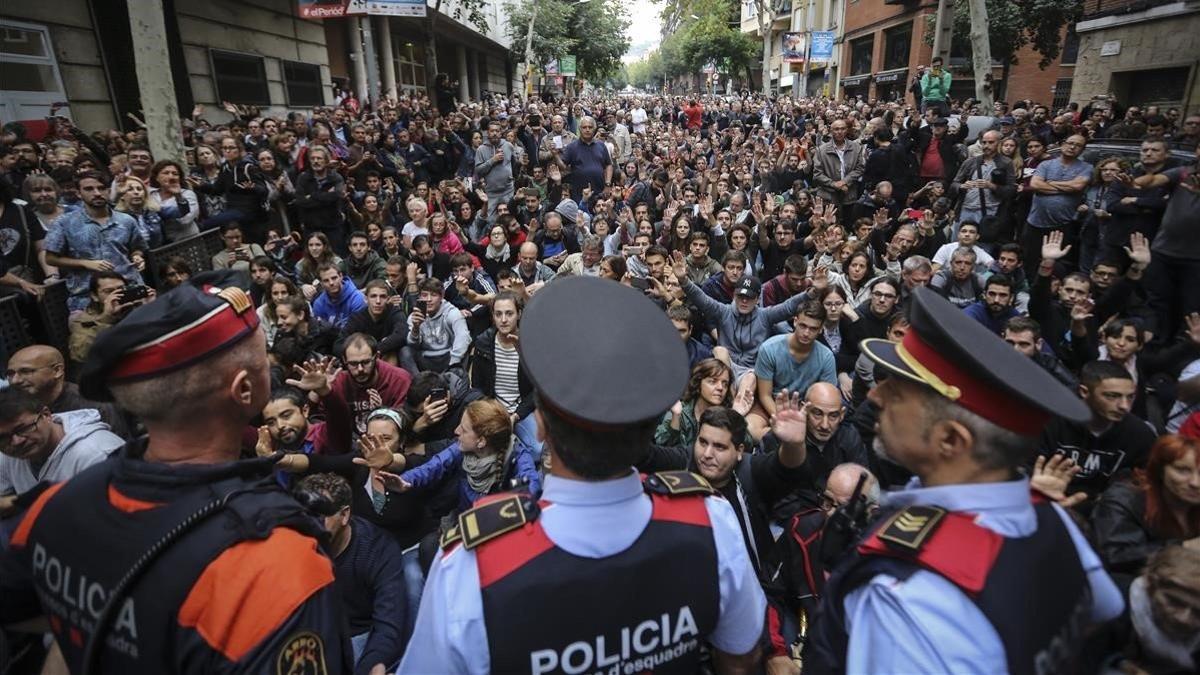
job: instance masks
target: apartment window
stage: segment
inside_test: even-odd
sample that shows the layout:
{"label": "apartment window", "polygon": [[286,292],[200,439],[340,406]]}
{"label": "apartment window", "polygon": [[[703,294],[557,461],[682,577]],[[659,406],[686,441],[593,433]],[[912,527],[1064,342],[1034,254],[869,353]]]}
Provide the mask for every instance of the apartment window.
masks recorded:
{"label": "apartment window", "polygon": [[424,62],[424,51],[423,46],[407,42],[401,42],[399,38],[393,37],[394,61],[398,82],[398,89],[407,93],[421,93],[425,91],[426,76]]}
{"label": "apartment window", "polygon": [[1191,68],[1184,66],[1173,67],[1122,72],[1113,74],[1114,91],[1120,96],[1120,100],[1139,105],[1156,104],[1176,104],[1184,102]]}
{"label": "apartment window", "polygon": [[908,67],[911,48],[912,24],[910,23],[885,31],[885,44],[883,70],[890,70]]}
{"label": "apartment window", "polygon": [[286,60],[282,62],[287,105],[301,107],[318,106],[324,103],[324,99],[320,67],[315,65]]}
{"label": "apartment window", "polygon": [[851,43],[851,75],[867,74],[871,73],[872,67],[873,35]]}
{"label": "apartment window", "polygon": [[1050,106],[1051,110],[1061,110],[1069,103],[1073,79],[1071,78],[1061,78],[1056,81],[1053,98]]}
{"label": "apartment window", "polygon": [[263,58],[258,56],[217,50],[210,50],[213,77],[219,100],[242,104],[271,105]]}
{"label": "apartment window", "polygon": [[1070,25],[1065,36],[1061,52],[1061,65],[1068,65],[1075,64],[1077,60],[1080,42],[1078,34],[1076,33],[1074,25]]}

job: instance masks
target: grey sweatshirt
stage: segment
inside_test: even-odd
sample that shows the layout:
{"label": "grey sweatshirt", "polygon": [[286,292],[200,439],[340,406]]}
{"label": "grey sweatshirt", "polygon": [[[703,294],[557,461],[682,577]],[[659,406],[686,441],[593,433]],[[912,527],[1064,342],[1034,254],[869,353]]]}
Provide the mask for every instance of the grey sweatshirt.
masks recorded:
{"label": "grey sweatshirt", "polygon": [[411,315],[408,322],[408,343],[427,357],[440,356],[449,352],[451,364],[461,364],[471,342],[471,338],[467,324],[459,309],[444,300],[437,312],[423,321],[417,330],[413,329]]}
{"label": "grey sweatshirt", "polygon": [[65,434],[58,446],[54,449],[45,463],[35,475],[29,461],[0,454],[0,494],[9,493],[23,494],[42,481],[60,482],[70,478],[92,465],[102,461],[126,443],[110,431],[108,425],[101,421],[99,411],[92,409],[83,409],[53,414],[53,420],[63,426]]}
{"label": "grey sweatshirt", "polygon": [[721,303],[711,298],[689,279],[683,287],[687,298],[691,304],[695,305],[709,322],[717,327],[719,344],[729,350],[732,360],[738,365],[750,368],[754,366],[759,346],[773,334],[772,325],[780,321],[793,317],[801,303],[810,298],[807,292],[793,296],[783,303],[765,308],[757,306],[748,314],[740,314],[736,308],[736,299],[728,303]]}

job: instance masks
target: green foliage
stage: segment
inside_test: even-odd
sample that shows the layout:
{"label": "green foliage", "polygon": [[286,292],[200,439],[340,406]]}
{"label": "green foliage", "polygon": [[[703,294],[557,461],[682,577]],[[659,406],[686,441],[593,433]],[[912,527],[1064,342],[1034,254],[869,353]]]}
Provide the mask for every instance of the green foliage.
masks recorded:
{"label": "green foliage", "polygon": [[599,81],[619,70],[620,58],[630,46],[625,32],[629,24],[625,7],[618,0],[594,1],[583,4],[572,4],[558,0],[521,0],[507,2],[504,7],[508,15],[508,33],[514,52],[523,57],[531,13],[535,4],[537,8],[532,45],[536,64],[542,64],[569,54],[576,55],[578,77]]}
{"label": "green foliage", "polygon": [[[1027,45],[1040,55],[1039,67],[1045,69],[1060,55],[1062,41],[1061,36],[1063,28],[1081,17],[1083,4],[1081,0],[986,0],[988,16],[988,33],[992,58],[1014,64],[1018,62],[1017,53]],[[955,6],[954,39],[956,45],[962,45],[967,55],[971,53],[968,35],[971,27],[969,4],[966,0],[958,0]],[[926,44],[932,44],[935,15],[927,15],[925,38]]]}
{"label": "green foliage", "polygon": [[661,15],[669,33],[658,49],[640,61],[629,66],[629,82],[639,88],[658,89],[669,79],[695,76],[709,63],[715,64],[721,72],[741,72],[761,59],[761,42],[730,25],[730,20],[740,9],[735,0],[673,0],[665,6]]}

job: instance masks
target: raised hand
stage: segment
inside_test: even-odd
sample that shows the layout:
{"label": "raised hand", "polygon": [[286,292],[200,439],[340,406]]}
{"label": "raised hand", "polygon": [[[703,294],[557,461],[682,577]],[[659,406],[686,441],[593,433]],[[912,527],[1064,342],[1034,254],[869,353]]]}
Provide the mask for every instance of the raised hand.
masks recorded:
{"label": "raised hand", "polygon": [[1030,480],[1031,487],[1056,502],[1064,508],[1069,508],[1081,503],[1087,499],[1087,494],[1081,491],[1068,497],[1066,490],[1070,482],[1081,469],[1074,461],[1063,454],[1059,453],[1047,460],[1045,456],[1039,456],[1036,460]]}
{"label": "raised hand", "polygon": [[1095,302],[1089,298],[1085,298],[1074,303],[1071,309],[1070,314],[1072,321],[1085,321],[1093,317],[1093,313]]}
{"label": "raised hand", "polygon": [[812,286],[815,291],[821,291],[828,287],[829,283],[828,273],[829,271],[826,266],[819,266],[813,270],[812,277]]}
{"label": "raised hand", "polygon": [[800,392],[790,392],[786,388],[774,396],[776,412],[771,419],[771,430],[782,443],[789,444],[805,443],[807,422],[806,416],[807,402],[802,401]]}
{"label": "raised hand", "polygon": [[294,368],[296,373],[301,376],[297,379],[286,379],[286,384],[308,392],[312,392],[323,397],[330,393],[333,381],[340,371],[332,357],[325,359],[311,359],[303,364],[297,364]]}
{"label": "raised hand", "polygon": [[360,437],[359,448],[361,456],[352,459],[353,463],[377,470],[387,469],[392,464],[393,458],[392,453],[385,443],[370,434]]}
{"label": "raised hand", "polygon": [[1064,235],[1062,231],[1053,231],[1043,237],[1043,241],[1041,250],[1042,260],[1047,261],[1055,261],[1065,257],[1072,247],[1068,245],[1064,247],[1062,245]]}
{"label": "raised hand", "polygon": [[377,475],[383,483],[386,489],[398,492],[406,492],[412,488],[412,485],[396,474],[378,470]]}
{"label": "raised hand", "polygon": [[679,251],[675,251],[672,256],[671,263],[671,268],[681,285],[685,284],[688,278],[687,275],[688,271],[685,257],[683,253]]}
{"label": "raised hand", "polygon": [[1133,232],[1130,238],[1130,246],[1123,248],[1133,264],[1139,266],[1143,269],[1150,264],[1151,256],[1150,244],[1144,234],[1137,232]]}
{"label": "raised hand", "polygon": [[266,457],[274,454],[274,444],[268,428],[264,425],[257,428],[257,440],[255,448],[256,455],[259,457]]}

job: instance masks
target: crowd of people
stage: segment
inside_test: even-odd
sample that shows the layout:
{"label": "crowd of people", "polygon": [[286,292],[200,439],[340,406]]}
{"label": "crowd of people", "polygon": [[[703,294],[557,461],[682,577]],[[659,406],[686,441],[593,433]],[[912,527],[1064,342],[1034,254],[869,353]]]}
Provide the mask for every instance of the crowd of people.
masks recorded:
{"label": "crowd of people", "polygon": [[[666,314],[686,349],[691,375],[634,466],[641,472],[691,470],[733,506],[746,554],[767,600],[759,666],[772,673],[798,672],[828,578],[854,544],[829,535],[835,514],[855,509],[864,520],[880,508],[880,495],[926,476],[881,452],[879,387],[892,376],[864,346],[876,338],[901,343],[913,327],[912,306],[926,286],[1040,368],[1086,405],[1089,420],[1055,417],[1025,432],[1038,442],[1016,469],[1078,526],[1122,596],[1125,607],[1087,637],[1086,669],[1194,673],[1200,657],[1200,115],[1172,116],[1111,100],[1057,110],[1032,101],[999,102],[987,112],[935,93],[905,102],[708,96],[487,96],[478,102],[405,95],[362,110],[356,102],[278,115],[230,104],[209,118],[199,106],[181,127],[187,157],[153,157],[143,130],[83,132],[64,117],[51,117],[43,138],[10,123],[0,135],[0,289],[30,308],[47,282],[65,280],[71,317],[68,354],[42,343],[8,354],[0,410],[0,508],[7,539],[46,484],[68,480],[135,439],[143,422],[136,410],[84,397],[76,384],[97,343],[131,314],[202,273],[180,257],[147,271],[148,251],[218,227],[223,245],[210,268],[243,272],[270,357],[271,394],[240,434],[243,457],[271,458],[277,480],[322,520],[358,673],[378,664],[423,673],[436,662],[417,615],[448,617],[421,588],[459,517],[480,499],[514,490],[539,494],[551,461],[535,412],[539,400],[526,366],[522,317],[527,302],[567,277],[597,277],[635,289]],[[596,332],[560,351],[570,360],[625,359],[647,347]],[[1130,139],[1138,159],[1115,154],[1084,160],[1089,143],[1102,138]],[[865,670],[913,665],[882,654],[850,661]],[[996,385],[989,400],[1002,408],[1020,395]],[[646,383],[634,380],[618,396],[637,400]],[[970,121],[982,116],[991,122],[973,133]]]}

